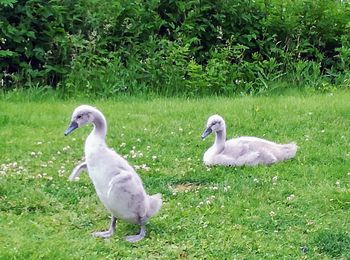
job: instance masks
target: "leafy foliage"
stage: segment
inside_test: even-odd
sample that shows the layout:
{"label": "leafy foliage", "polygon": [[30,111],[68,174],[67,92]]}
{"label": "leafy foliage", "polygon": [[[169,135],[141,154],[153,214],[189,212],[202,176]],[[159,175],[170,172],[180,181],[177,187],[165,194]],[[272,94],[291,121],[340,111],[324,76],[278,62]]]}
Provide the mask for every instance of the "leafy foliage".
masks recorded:
{"label": "leafy foliage", "polygon": [[48,85],[61,90],[64,95],[105,96],[120,93],[143,93],[150,92],[164,95],[226,93],[253,93],[269,91],[274,81],[285,81],[302,86],[310,86],[320,89],[335,84],[349,86],[350,24],[350,4],[344,1],[324,0],[290,0],[286,1],[272,0],[243,1],[226,0],[154,1],[136,0],[132,1],[116,0],[59,1],[29,0],[0,0],[0,58],[0,74],[3,88],[13,88],[21,86],[30,87],[37,84]]}

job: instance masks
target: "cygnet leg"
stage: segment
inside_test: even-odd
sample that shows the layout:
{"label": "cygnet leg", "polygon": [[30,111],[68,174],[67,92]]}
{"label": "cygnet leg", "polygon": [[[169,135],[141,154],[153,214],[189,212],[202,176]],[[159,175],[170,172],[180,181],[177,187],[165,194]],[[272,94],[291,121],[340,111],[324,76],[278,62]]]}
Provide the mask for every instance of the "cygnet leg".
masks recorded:
{"label": "cygnet leg", "polygon": [[116,228],[116,224],[117,218],[113,216],[112,215],[111,222],[109,229],[106,231],[98,232],[94,232],[91,234],[95,237],[109,238],[110,237],[114,234]]}
{"label": "cygnet leg", "polygon": [[140,228],[140,233],[138,235],[134,235],[126,236],[125,239],[127,241],[133,243],[137,242],[141,240],[145,237],[146,233],[145,224],[147,219],[145,218],[146,219],[142,219],[140,224],[141,230]]}
{"label": "cygnet leg", "polygon": [[69,175],[69,180],[71,180],[71,181],[78,177],[82,171],[87,170],[87,163],[85,162],[83,162],[81,163],[74,168],[70,176]]}

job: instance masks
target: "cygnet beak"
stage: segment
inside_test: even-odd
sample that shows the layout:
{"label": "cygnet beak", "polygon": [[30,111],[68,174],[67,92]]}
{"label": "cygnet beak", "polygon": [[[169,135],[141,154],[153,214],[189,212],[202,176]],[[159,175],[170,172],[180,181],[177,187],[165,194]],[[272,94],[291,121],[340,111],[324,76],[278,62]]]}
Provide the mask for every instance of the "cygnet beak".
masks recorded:
{"label": "cygnet beak", "polygon": [[211,127],[209,127],[202,133],[201,138],[203,139],[207,137],[211,132],[212,134],[212,130]]}
{"label": "cygnet beak", "polygon": [[65,137],[66,136],[76,129],[77,128],[79,127],[78,123],[76,121],[72,121],[69,126],[64,133]]}

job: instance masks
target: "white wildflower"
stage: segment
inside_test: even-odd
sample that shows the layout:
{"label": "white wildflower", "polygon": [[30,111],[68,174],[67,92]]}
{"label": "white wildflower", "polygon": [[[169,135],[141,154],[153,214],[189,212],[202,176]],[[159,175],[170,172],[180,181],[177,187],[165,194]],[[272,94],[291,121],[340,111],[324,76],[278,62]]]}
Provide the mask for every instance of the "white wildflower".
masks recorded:
{"label": "white wildflower", "polygon": [[295,196],[296,195],[292,194],[288,196],[287,199],[287,200],[291,201],[295,199]]}

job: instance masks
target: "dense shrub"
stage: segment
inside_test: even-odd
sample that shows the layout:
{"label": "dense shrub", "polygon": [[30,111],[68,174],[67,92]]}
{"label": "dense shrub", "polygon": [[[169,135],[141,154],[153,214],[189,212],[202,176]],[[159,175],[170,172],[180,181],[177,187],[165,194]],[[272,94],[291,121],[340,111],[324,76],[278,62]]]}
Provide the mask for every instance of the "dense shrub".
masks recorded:
{"label": "dense shrub", "polygon": [[187,94],[254,93],[269,90],[273,81],[287,81],[300,86],[306,85],[321,89],[333,84],[349,84],[350,74],[350,4],[344,1],[326,0],[240,0],[159,0],[138,0],[128,1],[106,0],[49,1],[39,0],[0,0],[0,69],[1,83],[3,88],[31,87],[35,85],[49,85],[60,90],[66,95],[94,95],[107,96],[118,93],[138,93],[151,92],[168,95]]}

